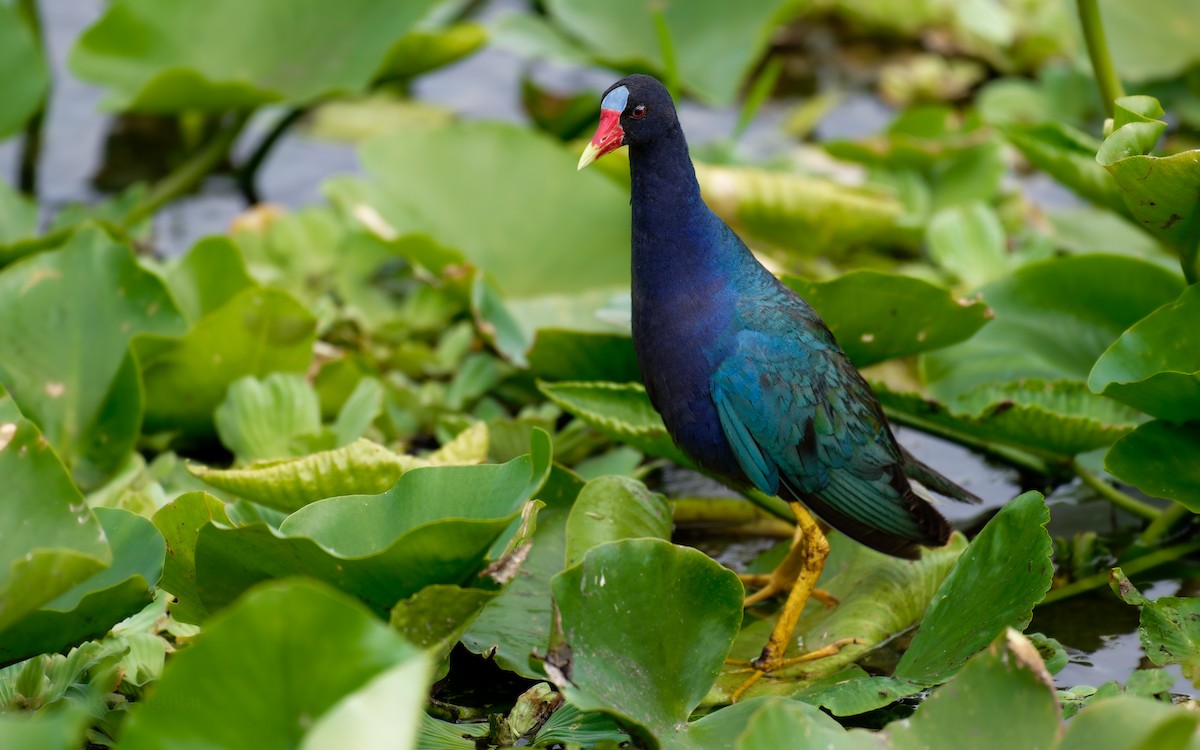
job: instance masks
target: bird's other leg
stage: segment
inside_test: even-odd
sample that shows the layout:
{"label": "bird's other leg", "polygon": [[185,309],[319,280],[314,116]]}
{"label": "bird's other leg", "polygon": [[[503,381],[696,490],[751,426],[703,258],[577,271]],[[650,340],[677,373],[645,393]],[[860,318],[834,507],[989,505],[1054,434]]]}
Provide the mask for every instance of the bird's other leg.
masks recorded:
{"label": "bird's other leg", "polygon": [[[788,554],[770,574],[739,574],[739,578],[746,588],[756,587],[757,591],[744,597],[743,607],[748,608],[778,595],[787,594],[793,590],[810,554],[804,546],[805,534],[805,524],[800,522],[798,515],[797,522]],[[828,607],[835,607],[838,603],[836,597],[821,589],[813,588],[810,595]],[[813,519],[806,512],[802,511],[811,524]],[[818,528],[816,533],[824,540],[824,536]]]}
{"label": "bird's other leg", "polygon": [[846,645],[861,642],[854,638],[842,639],[824,647],[797,657],[785,658],[786,652],[806,603],[815,590],[815,585],[824,567],[829,551],[828,541],[809,513],[797,502],[790,503],[797,519],[796,541],[788,557],[795,560],[796,575],[788,597],[780,613],[779,618],[760,656],[745,665],[752,675],[730,696],[735,702],[766,673],[796,664],[833,655]]}

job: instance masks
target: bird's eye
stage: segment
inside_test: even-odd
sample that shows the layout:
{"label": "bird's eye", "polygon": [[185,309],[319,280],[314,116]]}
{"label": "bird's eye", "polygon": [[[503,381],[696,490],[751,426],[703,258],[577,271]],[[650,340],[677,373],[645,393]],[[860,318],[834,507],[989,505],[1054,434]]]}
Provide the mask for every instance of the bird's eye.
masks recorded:
{"label": "bird's eye", "polygon": [[634,107],[629,115],[634,119],[639,119],[643,118],[646,112],[646,105],[639,104]]}

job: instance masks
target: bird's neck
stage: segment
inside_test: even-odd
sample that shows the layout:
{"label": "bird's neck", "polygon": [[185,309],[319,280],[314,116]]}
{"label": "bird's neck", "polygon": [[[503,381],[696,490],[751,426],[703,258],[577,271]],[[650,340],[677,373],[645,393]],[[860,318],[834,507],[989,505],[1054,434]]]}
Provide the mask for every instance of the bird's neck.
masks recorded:
{"label": "bird's neck", "polygon": [[635,283],[649,283],[660,286],[693,272],[701,273],[722,261],[721,255],[727,250],[719,240],[724,224],[704,203],[682,130],[677,123],[651,145],[630,147],[633,269]]}

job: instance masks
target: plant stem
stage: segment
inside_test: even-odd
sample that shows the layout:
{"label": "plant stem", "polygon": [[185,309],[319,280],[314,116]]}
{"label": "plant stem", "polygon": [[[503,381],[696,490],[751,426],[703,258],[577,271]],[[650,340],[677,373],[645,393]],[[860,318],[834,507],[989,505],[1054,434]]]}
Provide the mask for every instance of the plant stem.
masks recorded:
{"label": "plant stem", "polygon": [[1084,483],[1117,507],[1135,516],[1153,521],[1160,517],[1159,510],[1130,496],[1104,481],[1081,465],[1077,459],[1072,462],[1072,467],[1075,472]]}
{"label": "plant stem", "polygon": [[1077,10],[1093,70],[1108,118],[1113,117],[1115,100],[1124,96],[1124,91],[1120,80],[1116,73],[1105,37],[1097,0],[1077,0]]}
{"label": "plant stem", "polygon": [[236,114],[213,135],[209,142],[154,186],[143,200],[133,207],[122,222],[122,226],[127,229],[132,228],[166,204],[188,192],[201,182],[224,158],[249,120],[251,112],[242,112]]}
{"label": "plant stem", "polygon": [[[1128,576],[1132,576],[1152,569],[1200,550],[1200,540],[1194,540],[1152,552],[1121,566]],[[1101,572],[1051,590],[1037,606],[1053,603],[1090,590],[1107,586],[1110,576],[1110,572]]]}
{"label": "plant stem", "polygon": [[884,410],[887,417],[892,422],[916,429],[978,451],[986,453],[1017,467],[1043,475],[1061,474],[1055,464],[1048,459],[1023,450],[994,443],[989,441],[922,418],[918,415],[885,406]]}
{"label": "plant stem", "polygon": [[680,98],[678,66],[675,48],[663,9],[656,5],[651,11],[664,64],[665,86],[676,101]]}
{"label": "plant stem", "polygon": [[1138,544],[1147,547],[1152,547],[1168,534],[1173,527],[1183,519],[1191,516],[1193,511],[1179,503],[1174,503],[1161,512],[1147,527],[1138,538]]}
{"label": "plant stem", "polygon": [[[52,83],[48,83],[46,91],[37,109],[26,123],[22,140],[17,185],[20,191],[32,197],[36,194],[38,170],[42,145],[42,136],[46,110],[50,95]],[[46,55],[43,28],[39,8],[36,0],[18,0],[17,10],[29,26],[48,72],[50,67]]]}
{"label": "plant stem", "polygon": [[237,183],[245,201],[251,205],[258,204],[261,200],[256,184],[257,174],[270,152],[278,141],[291,127],[308,113],[309,107],[294,107],[275,123],[270,131],[265,135],[251,154],[238,168],[236,174]]}
{"label": "plant stem", "polygon": [[719,526],[722,534],[736,533],[760,536],[791,536],[793,526],[743,499],[729,498],[676,498],[671,501],[674,522],[678,526]]}

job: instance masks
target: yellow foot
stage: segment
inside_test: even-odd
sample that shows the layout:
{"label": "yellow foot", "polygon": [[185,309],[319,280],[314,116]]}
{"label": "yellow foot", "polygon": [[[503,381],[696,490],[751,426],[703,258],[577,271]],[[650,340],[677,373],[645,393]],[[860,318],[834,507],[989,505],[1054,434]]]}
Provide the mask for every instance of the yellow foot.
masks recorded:
{"label": "yellow foot", "polygon": [[[759,588],[754,593],[747,596],[743,603],[744,609],[776,596],[789,594],[796,583],[796,576],[791,576],[789,581],[778,569],[770,574],[739,574],[739,578],[746,588]],[[839,603],[839,599],[822,589],[813,588],[809,596],[816,599],[829,608],[835,608]]]}
{"label": "yellow foot", "polygon": [[740,685],[731,695],[731,702],[735,703],[754,685],[767,673],[786,668],[797,664],[821,659],[837,654],[843,647],[854,644],[867,645],[867,641],[857,638],[844,638],[820,648],[797,657],[785,658],[769,658],[766,653],[750,662],[733,660],[727,660],[727,664],[742,667],[738,672],[751,672],[749,678]]}

